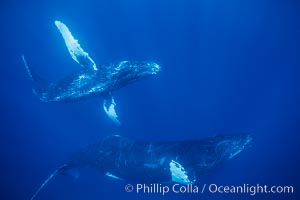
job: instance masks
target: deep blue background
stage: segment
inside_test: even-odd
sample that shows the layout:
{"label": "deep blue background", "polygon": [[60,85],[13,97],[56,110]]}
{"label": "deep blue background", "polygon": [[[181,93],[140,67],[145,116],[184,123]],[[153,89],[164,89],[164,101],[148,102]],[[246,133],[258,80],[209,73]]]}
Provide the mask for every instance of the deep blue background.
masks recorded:
{"label": "deep blue background", "polygon": [[[75,151],[110,134],[119,134],[135,139],[184,139],[208,137],[218,134],[251,133],[254,137],[252,145],[238,156],[220,168],[198,179],[198,184],[211,183],[230,185],[244,184],[292,185],[299,191],[300,99],[300,2],[296,0],[278,1],[198,0],[190,1],[179,0],[173,1],[154,0],[46,1],[1,1],[0,13],[1,27],[0,37],[1,51],[0,105],[1,109],[0,164],[1,181],[0,185],[1,199],[29,199],[41,182],[60,165]],[[93,99],[69,104],[49,103],[42,103],[31,92],[31,82],[21,61],[20,55],[24,53],[32,67],[42,76],[50,80],[56,80],[80,68],[71,58],[58,31],[54,25],[54,20],[60,20],[68,25],[83,47],[98,64],[115,61],[132,60],[154,61],[162,65],[162,72],[158,75],[126,87],[114,93],[123,126],[117,129],[102,110],[102,99]],[[102,176],[91,170],[86,170],[78,180],[62,176],[57,177],[40,195],[38,199],[151,199],[248,199],[297,199],[297,195],[260,195],[253,197],[245,195],[170,195],[163,197],[156,195],[138,195],[125,193],[123,188],[127,181],[116,181]]]}

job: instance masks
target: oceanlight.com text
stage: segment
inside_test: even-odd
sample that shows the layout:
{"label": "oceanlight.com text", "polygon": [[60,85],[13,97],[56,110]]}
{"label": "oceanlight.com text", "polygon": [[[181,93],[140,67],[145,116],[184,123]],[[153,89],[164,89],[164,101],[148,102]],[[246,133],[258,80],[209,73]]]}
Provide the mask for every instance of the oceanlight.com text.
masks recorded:
{"label": "oceanlight.com text", "polygon": [[[291,194],[295,191],[293,186],[272,186],[262,185],[258,184],[254,185],[245,184],[236,186],[228,186],[213,184],[209,184],[207,190],[211,193],[218,193],[245,194],[253,195],[260,194],[280,194],[284,193],[285,194]],[[205,183],[203,186],[204,190],[205,190],[207,186]]]}
{"label": "oceanlight.com text", "polygon": [[256,185],[245,184],[237,185],[230,185],[232,186],[226,185],[210,184],[196,185],[192,184],[184,185],[179,184],[167,185],[154,183],[152,184],[134,184],[136,185],[128,184],[124,187],[126,192],[131,192],[139,194],[158,194],[165,195],[169,193],[173,193],[178,194],[176,193],[187,194],[201,194],[205,193],[218,194],[245,194],[253,196],[259,194],[294,194],[294,186],[272,186],[256,184]]}

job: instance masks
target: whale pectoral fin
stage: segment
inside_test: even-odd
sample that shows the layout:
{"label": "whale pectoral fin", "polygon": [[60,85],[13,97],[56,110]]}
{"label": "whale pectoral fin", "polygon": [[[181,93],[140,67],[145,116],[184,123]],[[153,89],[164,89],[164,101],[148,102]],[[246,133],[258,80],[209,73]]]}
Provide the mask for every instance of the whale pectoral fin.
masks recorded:
{"label": "whale pectoral fin", "polygon": [[108,172],[106,172],[105,175],[111,178],[115,179],[122,180],[122,179]]}
{"label": "whale pectoral fin", "polygon": [[73,59],[74,60],[84,68],[91,70],[97,70],[97,69],[95,62],[91,59],[93,58],[89,57],[88,53],[83,50],[78,42],[79,41],[75,39],[70,31],[67,26],[63,23],[59,21],[55,21],[55,24],[58,29],[60,32],[64,40],[70,54]]}
{"label": "whale pectoral fin", "polygon": [[116,103],[115,102],[113,96],[109,95],[104,99],[103,104],[103,108],[108,117],[117,125],[121,125],[120,121],[118,120],[118,116],[115,110]]}
{"label": "whale pectoral fin", "polygon": [[196,181],[196,177],[193,176],[193,173],[189,173],[180,163],[173,160],[172,159],[170,163],[169,163],[171,175],[172,177],[172,181],[177,183],[184,184],[192,184]]}

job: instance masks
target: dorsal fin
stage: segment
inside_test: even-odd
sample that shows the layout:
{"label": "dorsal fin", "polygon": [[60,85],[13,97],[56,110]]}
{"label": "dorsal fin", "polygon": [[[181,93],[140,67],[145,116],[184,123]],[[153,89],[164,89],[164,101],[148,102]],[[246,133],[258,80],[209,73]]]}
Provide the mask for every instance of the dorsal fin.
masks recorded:
{"label": "dorsal fin", "polygon": [[67,26],[63,23],[59,21],[55,21],[55,24],[58,29],[60,32],[64,40],[70,54],[73,59],[74,60],[84,68],[86,69],[93,70],[97,70],[97,69],[95,62],[91,59],[93,58],[89,57],[88,53],[83,50],[78,42],[79,41],[75,39],[70,31]]}

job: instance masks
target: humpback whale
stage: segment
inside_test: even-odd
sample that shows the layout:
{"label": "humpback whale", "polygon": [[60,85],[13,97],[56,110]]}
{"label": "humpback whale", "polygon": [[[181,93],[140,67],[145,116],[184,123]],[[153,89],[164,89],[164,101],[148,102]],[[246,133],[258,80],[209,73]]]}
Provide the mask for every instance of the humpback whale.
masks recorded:
{"label": "humpback whale", "polygon": [[117,135],[105,137],[101,142],[88,146],[71,156],[69,160],[50,175],[37,190],[30,200],[33,200],[51,179],[60,174],[68,174],[68,171],[84,167],[94,168],[103,174],[113,178],[146,183],[157,183],[172,182],[182,184],[191,184],[195,182],[198,176],[216,167],[240,153],[252,140],[252,135],[220,135],[203,139],[178,141],[136,141]]}
{"label": "humpback whale", "polygon": [[56,82],[50,82],[43,79],[34,72],[29,66],[23,54],[22,56],[23,62],[27,70],[30,77],[34,81],[33,92],[42,102],[66,102],[77,101],[94,96],[104,98],[103,104],[103,108],[106,114],[118,125],[120,124],[115,108],[116,104],[112,95],[112,92],[129,84],[156,74],[160,71],[160,67],[157,63],[151,62],[144,62],[122,61],[121,62],[105,64],[98,66],[96,64],[86,51],[82,49],[78,41],[73,36],[68,27],[63,23],[59,21],[55,21],[55,24],[62,36],[69,52],[73,60],[77,62],[82,68],[80,71],[66,77]]}

